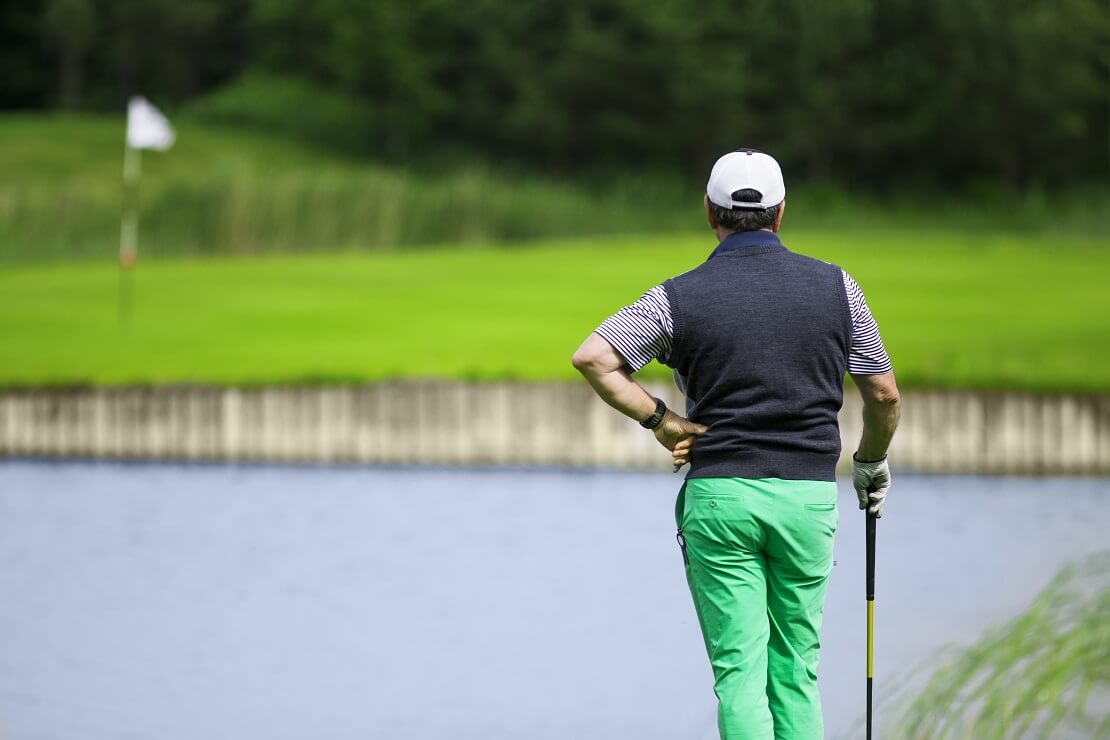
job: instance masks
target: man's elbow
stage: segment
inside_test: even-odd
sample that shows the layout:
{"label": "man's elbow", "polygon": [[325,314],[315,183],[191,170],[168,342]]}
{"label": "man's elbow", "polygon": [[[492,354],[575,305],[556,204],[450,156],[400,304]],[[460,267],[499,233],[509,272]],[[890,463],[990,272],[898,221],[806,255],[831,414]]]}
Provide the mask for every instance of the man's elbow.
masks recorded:
{"label": "man's elbow", "polygon": [[606,340],[595,333],[587,337],[572,357],[572,364],[581,373],[588,378],[599,377],[623,367],[623,362]]}
{"label": "man's elbow", "polygon": [[862,396],[864,403],[868,406],[883,408],[898,408],[900,404],[900,394],[892,372],[880,375],[868,376],[852,376]]}
{"label": "man's elbow", "polygon": [[874,405],[888,407],[896,407],[900,406],[900,393],[896,387],[891,387],[878,390],[872,394],[871,401]]}
{"label": "man's elbow", "polygon": [[588,348],[584,346],[574,352],[571,359],[571,363],[578,371],[584,375],[597,370],[601,359],[596,352],[593,352]]}

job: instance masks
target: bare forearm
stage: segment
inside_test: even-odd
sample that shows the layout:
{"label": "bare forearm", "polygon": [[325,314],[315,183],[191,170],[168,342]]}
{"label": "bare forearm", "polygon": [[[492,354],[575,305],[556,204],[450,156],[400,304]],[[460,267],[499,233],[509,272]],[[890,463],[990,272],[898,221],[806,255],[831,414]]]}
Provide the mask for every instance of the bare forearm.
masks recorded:
{"label": "bare forearm", "polygon": [[900,401],[897,397],[889,401],[865,403],[863,411],[863,432],[856,454],[859,459],[867,461],[879,460],[885,457],[900,417]]}
{"label": "bare forearm", "polygon": [[[612,407],[629,417],[641,422],[651,419],[656,412],[657,404],[655,399],[632,378],[624,362],[609,342],[595,332],[588,336],[573,356],[572,363],[586,379],[599,397]],[[657,441],[671,452],[675,471],[689,461],[694,437],[708,431],[705,427],[667,410],[652,429]]]}
{"label": "bare forearm", "polygon": [[574,366],[585,378],[596,392],[607,404],[638,421],[648,419],[655,411],[656,401],[631,377],[622,359],[608,342],[596,333],[591,333],[575,353],[572,361]]}
{"label": "bare forearm", "polygon": [[579,368],[585,378],[601,399],[625,415],[638,421],[649,418],[655,411],[656,403],[653,397],[629,375],[624,368],[611,371],[598,370],[590,367]]}
{"label": "bare forearm", "polygon": [[868,461],[877,461],[885,457],[900,417],[900,396],[893,372],[874,375],[852,375],[863,401],[863,433],[856,455],[859,460]]}

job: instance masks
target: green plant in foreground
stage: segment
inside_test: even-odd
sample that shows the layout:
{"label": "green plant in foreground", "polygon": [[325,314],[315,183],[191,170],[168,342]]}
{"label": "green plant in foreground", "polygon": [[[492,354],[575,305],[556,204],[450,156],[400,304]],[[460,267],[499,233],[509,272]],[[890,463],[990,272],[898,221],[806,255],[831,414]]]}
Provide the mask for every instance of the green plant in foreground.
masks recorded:
{"label": "green plant in foreground", "polygon": [[1110,552],[1101,552],[1078,566],[1068,566],[1040,593],[1026,613],[990,631],[977,643],[938,670],[900,716],[892,737],[926,740],[961,738],[980,740],[1020,738],[1080,738],[1100,740],[1110,739]]}

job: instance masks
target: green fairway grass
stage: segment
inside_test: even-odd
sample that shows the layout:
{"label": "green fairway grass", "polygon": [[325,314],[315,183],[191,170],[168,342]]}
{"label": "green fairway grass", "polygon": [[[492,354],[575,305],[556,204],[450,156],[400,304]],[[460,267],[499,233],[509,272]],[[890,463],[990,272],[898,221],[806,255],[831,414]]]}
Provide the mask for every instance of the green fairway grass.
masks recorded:
{"label": "green fairway grass", "polygon": [[[604,317],[662,280],[697,265],[714,246],[711,234],[646,239],[620,238],[550,242],[524,249],[481,247],[379,253],[145,261],[133,272],[134,314],[129,328],[117,325],[117,267],[111,262],[14,266],[0,269],[0,385],[13,386],[38,384],[211,382],[252,384],[315,381],[359,381],[401,377],[568,379],[576,377],[568,359],[578,344]],[[877,318],[903,386],[1110,391],[1110,247],[1104,239],[965,235],[943,232],[873,231],[835,235],[787,229],[783,239],[792,249],[841,264],[861,283]],[[643,375],[666,378],[666,369],[653,363]]]}

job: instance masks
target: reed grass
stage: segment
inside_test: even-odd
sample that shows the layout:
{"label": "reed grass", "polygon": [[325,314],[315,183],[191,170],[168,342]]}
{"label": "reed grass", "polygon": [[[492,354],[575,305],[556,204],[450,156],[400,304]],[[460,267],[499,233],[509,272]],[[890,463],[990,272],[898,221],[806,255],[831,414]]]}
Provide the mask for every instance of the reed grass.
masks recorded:
{"label": "reed grass", "polygon": [[[238,255],[384,249],[412,245],[517,242],[540,238],[688,229],[699,217],[700,203],[677,183],[648,178],[595,186],[561,183],[541,176],[502,172],[488,166],[454,165],[442,170],[402,169],[337,155],[333,151],[247,130],[185,122],[179,123],[178,142],[170,152],[144,152],[140,197],[141,222],[140,247],[146,259],[213,254]],[[113,118],[44,116],[0,116],[0,262],[111,258],[117,249],[123,189],[121,171],[123,121]]]}
{"label": "reed grass", "polygon": [[[492,164],[416,162],[400,168],[338,153],[335,148],[238,127],[174,116],[178,143],[168,152],[145,152],[142,160],[140,249],[145,259],[205,255],[243,255],[386,249],[411,246],[507,243],[522,246],[541,239],[626,234],[681,233],[702,227],[699,185],[665,176],[623,173],[571,181],[536,172],[524,173]],[[122,117],[0,114],[0,263],[114,258],[117,250],[123,189],[121,171],[124,124]],[[1110,196],[1095,189],[1050,197],[1032,190],[1016,199],[989,194],[939,201],[934,194],[909,194],[877,201],[849,188],[792,183],[789,226],[815,229],[914,228],[991,232],[1110,234]]]}
{"label": "reed grass", "polygon": [[913,740],[997,740],[1082,738],[1086,740],[1110,739],[1110,550],[1062,571],[1038,596],[1026,613],[991,631],[937,670],[921,692],[906,706],[891,736]]}

